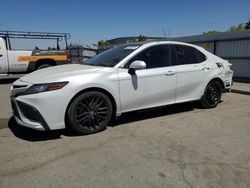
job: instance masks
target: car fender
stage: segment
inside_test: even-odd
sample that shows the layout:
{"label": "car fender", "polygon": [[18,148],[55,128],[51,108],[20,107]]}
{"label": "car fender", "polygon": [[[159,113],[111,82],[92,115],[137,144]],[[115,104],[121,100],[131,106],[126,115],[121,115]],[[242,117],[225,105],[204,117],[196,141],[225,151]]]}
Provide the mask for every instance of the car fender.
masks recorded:
{"label": "car fender", "polygon": [[120,97],[118,87],[117,85],[117,89],[113,88],[101,83],[92,83],[90,84],[84,84],[74,89],[70,97],[70,101],[77,95],[85,90],[92,90],[99,89],[104,90],[110,94],[113,98],[115,102],[116,108],[116,115],[120,115],[121,113]]}
{"label": "car fender", "polygon": [[207,86],[211,81],[215,79],[220,79],[224,84],[222,75],[218,74],[215,74],[209,78],[205,83],[203,86],[203,94],[201,95],[203,95]]}

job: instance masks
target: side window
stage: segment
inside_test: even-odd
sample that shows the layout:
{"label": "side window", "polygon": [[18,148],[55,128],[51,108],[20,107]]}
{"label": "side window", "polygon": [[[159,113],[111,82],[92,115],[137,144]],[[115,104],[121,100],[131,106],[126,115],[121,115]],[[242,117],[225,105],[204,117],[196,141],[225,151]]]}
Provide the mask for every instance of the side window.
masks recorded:
{"label": "side window", "polygon": [[197,55],[196,53],[197,57],[197,58],[199,62],[203,62],[206,61],[206,56],[201,52],[197,50],[196,49]]}
{"label": "side window", "polygon": [[178,65],[189,64],[193,64],[200,63],[206,60],[206,59],[205,55],[196,49],[192,47],[183,45],[175,45],[174,49],[175,51],[175,64]]}
{"label": "side window", "polygon": [[154,46],[147,49],[141,52],[134,57],[130,60],[126,67],[128,67],[133,61],[137,60],[141,60],[145,62],[146,64],[146,69],[163,67],[172,65],[171,64],[170,59],[170,46],[168,45],[157,45],[159,46]]}

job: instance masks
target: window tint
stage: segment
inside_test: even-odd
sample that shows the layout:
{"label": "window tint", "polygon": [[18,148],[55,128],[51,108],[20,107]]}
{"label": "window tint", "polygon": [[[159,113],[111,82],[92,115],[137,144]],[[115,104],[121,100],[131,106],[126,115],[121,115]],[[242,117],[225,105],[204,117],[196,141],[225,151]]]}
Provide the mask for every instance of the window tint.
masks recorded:
{"label": "window tint", "polygon": [[175,64],[179,65],[186,64],[191,64],[200,63],[206,60],[206,59],[205,55],[196,49],[192,47],[183,45],[174,45],[175,53]]}
{"label": "window tint", "polygon": [[196,51],[197,58],[199,62],[203,62],[206,61],[206,56],[201,52],[197,50]]}
{"label": "window tint", "polygon": [[160,45],[158,46],[154,46],[147,49],[141,52],[131,59],[126,67],[128,67],[133,61],[137,60],[141,60],[145,62],[146,63],[146,67],[147,69],[152,68],[156,68],[161,67],[170,66],[170,54],[169,56],[170,50],[170,46],[168,45]]}

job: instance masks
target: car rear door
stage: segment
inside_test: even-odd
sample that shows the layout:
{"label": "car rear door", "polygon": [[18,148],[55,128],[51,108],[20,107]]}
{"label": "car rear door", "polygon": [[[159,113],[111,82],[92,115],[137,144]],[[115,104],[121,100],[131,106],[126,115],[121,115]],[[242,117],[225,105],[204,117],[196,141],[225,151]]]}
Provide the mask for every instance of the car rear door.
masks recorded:
{"label": "car rear door", "polygon": [[[175,67],[171,66],[170,49],[169,45],[159,45],[157,46],[149,47],[136,55],[128,62],[125,68],[119,68],[118,71],[120,93],[121,107],[123,112],[165,105],[174,103],[175,101],[176,80]],[[129,64],[136,60],[141,60],[145,62],[147,66],[146,69],[141,70],[137,70],[133,73],[129,72]]]}
{"label": "car rear door", "polygon": [[209,74],[209,68],[207,67],[207,63],[206,56],[197,49],[193,47],[185,45],[181,45],[177,44],[179,45],[171,45],[172,53],[173,51],[172,60],[173,64],[175,64],[177,79],[176,98],[176,102],[182,102],[196,100],[200,99],[204,91],[204,85],[206,82],[207,74]]}

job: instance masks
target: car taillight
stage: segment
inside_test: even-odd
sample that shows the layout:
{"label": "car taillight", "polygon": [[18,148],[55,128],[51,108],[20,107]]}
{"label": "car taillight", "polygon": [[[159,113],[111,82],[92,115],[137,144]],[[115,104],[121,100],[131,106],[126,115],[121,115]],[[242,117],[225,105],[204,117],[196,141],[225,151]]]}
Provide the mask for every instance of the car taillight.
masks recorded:
{"label": "car taillight", "polygon": [[69,50],[67,53],[67,61],[71,61],[71,52]]}

